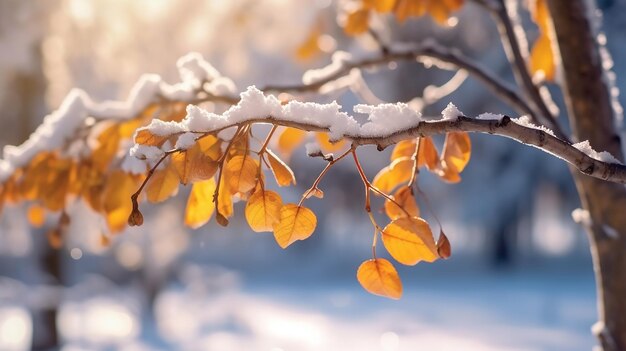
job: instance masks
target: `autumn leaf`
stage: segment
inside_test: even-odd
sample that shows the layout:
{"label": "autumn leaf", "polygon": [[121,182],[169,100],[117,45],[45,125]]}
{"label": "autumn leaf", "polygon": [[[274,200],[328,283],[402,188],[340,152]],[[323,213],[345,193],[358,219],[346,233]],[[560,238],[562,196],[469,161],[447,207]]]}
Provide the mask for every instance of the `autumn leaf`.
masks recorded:
{"label": "autumn leaf", "polygon": [[428,14],[439,24],[445,25],[452,12],[456,11],[462,7],[464,0],[396,0],[394,11],[396,17],[401,23],[410,17],[419,17]]}
{"label": "autumn leaf", "polygon": [[219,184],[219,188],[217,200],[217,214],[216,218],[219,224],[223,226],[228,225],[228,218],[232,217],[234,211],[233,206],[232,196],[227,188],[226,182],[222,179]]}
{"label": "autumn leaf", "polygon": [[372,9],[380,13],[384,13],[392,11],[396,2],[396,0],[363,0],[363,7],[368,9]]}
{"label": "autumn leaf", "polygon": [[413,162],[410,157],[401,157],[396,159],[388,166],[379,171],[372,182],[373,186],[385,193],[389,193],[399,185],[402,183],[407,182],[411,177],[413,169]]}
{"label": "autumn leaf", "polygon": [[344,29],[345,33],[349,35],[354,36],[359,35],[364,33],[368,30],[369,26],[369,21],[370,11],[365,8],[359,8],[352,12],[347,15],[346,22]]}
{"label": "autumn leaf", "polygon": [[198,181],[210,179],[216,172],[218,165],[216,161],[203,152],[199,144],[193,144],[195,145],[183,152],[179,152],[172,154],[171,161],[178,174],[181,183],[184,185]]}
{"label": "autumn leaf", "polygon": [[545,0],[533,0],[530,8],[533,21],[538,25],[540,33],[531,50],[529,66],[533,76],[539,73],[543,74],[546,80],[553,81],[555,77],[556,67],[554,55],[552,48],[552,41],[550,35],[551,17]]}
{"label": "autumn leaf", "polygon": [[258,181],[259,169],[259,162],[248,155],[237,155],[228,161],[225,167],[225,173],[229,189],[231,194],[242,193],[246,193],[254,189]]}
{"label": "autumn leaf", "polygon": [[359,267],[357,273],[357,278],[362,287],[371,294],[386,297],[393,299],[397,299],[401,298],[403,289],[401,280],[395,268],[388,260],[380,258],[366,260]]}
{"label": "autumn leaf", "polygon": [[296,184],[295,176],[291,168],[269,149],[266,149],[265,153],[269,162],[269,165],[278,185],[282,187],[283,186],[288,186],[291,184]]}
{"label": "autumn leaf", "polygon": [[185,225],[193,229],[197,229],[207,223],[210,219],[215,209],[215,206],[213,198],[216,188],[216,183],[213,177],[212,179],[194,183],[187,202],[184,221]]}
{"label": "autumn leaf", "polygon": [[204,155],[208,156],[211,160],[218,161],[222,155],[221,145],[222,145],[221,140],[211,135],[206,136],[202,137],[196,141],[196,144]]}
{"label": "autumn leaf", "polygon": [[292,204],[285,204],[280,211],[280,221],[274,225],[274,236],[279,246],[284,249],[296,241],[306,239],[311,236],[315,229],[317,222],[315,214],[309,209],[305,207]]}
{"label": "autumn leaf", "polygon": [[304,41],[300,45],[297,49],[295,55],[298,60],[302,61],[306,61],[316,57],[322,52],[319,43],[320,38],[323,34],[321,30],[321,25],[319,21],[312,28]]}
{"label": "autumn leaf", "polygon": [[152,203],[158,203],[164,201],[170,197],[177,195],[179,184],[179,175],[172,163],[171,163],[164,168],[155,171],[149,181],[146,188],[147,199]]}
{"label": "autumn leaf", "polygon": [[248,223],[252,230],[256,232],[269,232],[273,231],[273,226],[280,221],[282,205],[283,206],[281,197],[278,193],[271,191],[266,191],[259,188],[248,200],[245,209],[245,216]]}
{"label": "autumn leaf", "polygon": [[316,134],[316,138],[321,149],[325,153],[334,153],[340,151],[345,148],[346,144],[345,138],[334,143],[331,143],[328,133],[318,132]]}
{"label": "autumn leaf", "polygon": [[296,148],[301,145],[304,141],[306,137],[306,132],[299,129],[286,127],[279,136],[277,144],[278,150],[284,157],[288,159]]}
{"label": "autumn leaf", "polygon": [[402,187],[396,191],[392,198],[395,202],[386,199],[384,206],[385,212],[389,218],[393,220],[404,217],[418,217],[420,213],[419,208],[415,199],[413,195],[410,187]]}
{"label": "autumn leaf", "polygon": [[440,233],[438,240],[436,244],[438,255],[442,258],[446,259],[450,257],[451,255],[451,246],[449,241],[447,237],[442,230]]}
{"label": "autumn leaf", "polygon": [[154,146],[161,147],[165,141],[170,137],[168,136],[162,136],[153,134],[149,129],[138,129],[134,137],[135,144],[150,146]]}
{"label": "autumn leaf", "polygon": [[27,217],[29,221],[29,222],[33,227],[38,228],[42,227],[45,221],[46,215],[46,213],[45,208],[39,205],[35,204],[34,204],[29,207],[29,208],[27,212]]}
{"label": "autumn leaf", "polygon": [[101,130],[95,139],[96,145],[92,153],[92,157],[94,164],[99,170],[104,171],[108,169],[109,165],[116,155],[118,150],[121,139],[120,129],[118,124],[108,124],[104,123],[102,127],[96,129],[96,131]]}
{"label": "autumn leaf", "polygon": [[394,259],[403,264],[408,265],[414,265],[421,261],[434,262],[438,257],[437,249],[430,227],[426,221],[417,217],[405,218],[407,217],[394,220],[382,230],[382,238],[384,246]]}
{"label": "autumn leaf", "polygon": [[[431,137],[423,137],[419,139],[420,143],[418,157],[418,167],[425,165],[429,170],[434,171],[439,167],[439,155]],[[412,157],[416,148],[418,139],[408,139],[410,140],[404,140],[396,144],[390,158],[393,161],[402,157]]]}
{"label": "autumn leaf", "polygon": [[102,209],[104,213],[106,221],[111,232],[116,233],[121,231],[126,227],[128,219],[133,209],[130,197],[137,189],[139,185],[137,177],[133,175],[120,170],[116,170],[111,173],[107,179],[103,192],[102,199]]}
{"label": "autumn leaf", "polygon": [[471,152],[471,142],[468,133],[464,132],[453,132],[447,134],[442,155],[442,158],[445,163],[444,165],[457,173],[461,173],[470,160]]}
{"label": "autumn leaf", "polygon": [[73,167],[73,163],[70,159],[53,158],[48,166],[48,172],[44,177],[42,184],[40,184],[39,194],[38,198],[43,206],[51,211],[61,211],[65,206],[65,201],[68,193],[70,174]]}

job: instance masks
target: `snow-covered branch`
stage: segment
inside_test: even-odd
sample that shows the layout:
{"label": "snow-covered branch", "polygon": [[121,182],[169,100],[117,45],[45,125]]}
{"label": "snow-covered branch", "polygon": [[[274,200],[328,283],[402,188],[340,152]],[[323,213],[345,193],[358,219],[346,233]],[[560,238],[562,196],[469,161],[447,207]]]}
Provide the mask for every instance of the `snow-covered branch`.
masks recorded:
{"label": "snow-covered branch", "polygon": [[[353,108],[355,112],[368,115],[368,121],[360,125],[353,116],[341,110],[341,106],[336,103],[326,104],[292,101],[283,105],[274,95],[266,95],[255,87],[251,87],[241,95],[240,101],[222,114],[211,113],[192,105],[188,106],[186,118],[181,122],[165,122],[156,120],[150,125],[139,130],[146,130],[155,135],[215,134],[225,129],[256,123],[265,123],[295,128],[303,130],[328,132],[332,141],[347,139],[355,145],[376,145],[381,150],[402,140],[420,137],[439,135],[452,132],[480,132],[508,137],[524,144],[533,146],[562,159],[575,167],[581,172],[590,176],[618,183],[626,183],[626,166],[622,165],[606,152],[599,153],[593,150],[589,144],[584,142],[573,145],[556,137],[551,130],[531,124],[527,116],[515,119],[505,116],[490,114],[484,114],[474,118],[466,117],[452,105],[442,112],[443,118],[436,120],[427,120],[404,103],[372,105],[358,105]],[[145,156],[140,144],[133,150],[136,156]]]}

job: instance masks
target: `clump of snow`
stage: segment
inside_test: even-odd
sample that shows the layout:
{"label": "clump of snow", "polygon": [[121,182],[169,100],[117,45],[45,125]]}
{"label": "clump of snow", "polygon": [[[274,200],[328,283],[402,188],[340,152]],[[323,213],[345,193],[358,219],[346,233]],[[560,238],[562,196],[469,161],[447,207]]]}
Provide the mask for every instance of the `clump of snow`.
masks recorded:
{"label": "clump of snow", "polygon": [[406,103],[399,103],[393,104],[389,103],[387,104],[381,104],[376,106],[359,104],[354,107],[354,112],[368,114],[368,122],[362,125],[360,131],[362,135],[373,136],[377,136],[389,134],[392,131],[402,130],[415,125],[422,120],[422,114],[412,109]]}
{"label": "clump of snow", "polygon": [[121,165],[121,169],[127,173],[136,174],[144,174],[147,169],[147,165],[145,161],[141,159],[127,155],[123,160]]}
{"label": "clump of snow", "polygon": [[195,133],[187,132],[178,137],[175,147],[177,149],[185,150],[195,145],[197,136]]}
{"label": "clump of snow", "polygon": [[543,131],[547,133],[552,136],[555,136],[554,132],[550,129],[544,126],[538,126],[531,122],[531,118],[525,115],[518,118],[512,120],[517,124],[528,128],[537,129]]}
{"label": "clump of snow", "polygon": [[311,84],[327,78],[337,73],[352,59],[352,55],[350,53],[343,51],[336,51],[331,58],[331,63],[324,67],[316,69],[309,70],[304,73],[301,81],[305,84]]}
{"label": "clump of snow", "polygon": [[587,227],[591,227],[592,223],[591,217],[589,211],[579,208],[572,210],[571,216],[574,221],[575,222],[581,224]]}
{"label": "clump of snow", "polygon": [[216,77],[211,81],[204,86],[205,90],[210,93],[217,96],[227,96],[236,94],[237,90],[235,83],[229,78],[225,77]]}
{"label": "clump of snow", "polygon": [[[106,101],[98,103],[92,101],[84,91],[76,89],[71,91],[57,110],[45,117],[43,122],[25,143],[19,146],[5,146],[3,153],[3,160],[0,160],[0,182],[5,181],[16,169],[24,166],[39,152],[58,148],[75,135],[75,131],[80,127],[87,124],[90,119],[129,119],[136,116],[147,107],[161,98],[183,101],[192,101],[204,82],[209,82],[210,92],[217,94],[231,93],[235,90],[234,83],[228,79],[220,76],[219,72],[197,53],[191,53],[181,58],[178,62],[179,72],[182,82],[171,85],[163,81],[160,76],[152,74],[143,75],[133,87],[126,101]],[[187,130],[177,124],[155,120],[151,131],[157,135],[170,135]]]}
{"label": "clump of snow", "polygon": [[497,120],[499,121],[505,116],[501,114],[487,113],[483,113],[476,117],[476,119],[483,120]]}
{"label": "clump of snow", "polygon": [[575,148],[579,150],[587,155],[592,158],[603,162],[621,164],[613,155],[606,151],[598,152],[593,149],[590,144],[588,140],[587,140],[571,145]]}
{"label": "clump of snow", "polygon": [[316,142],[310,142],[305,144],[305,148],[306,154],[310,156],[313,155],[317,155],[321,153],[321,149],[319,144]]}
{"label": "clump of snow", "polygon": [[[157,136],[169,136],[187,131],[180,123],[173,121],[166,121],[155,119],[151,121],[149,130],[153,134]],[[137,133],[145,128],[139,128],[136,132]]]}
{"label": "clump of snow", "polygon": [[160,148],[155,146],[151,146],[135,144],[135,145],[131,147],[129,151],[129,155],[135,158],[142,160],[155,160],[160,158],[164,155],[164,151]]}
{"label": "clump of snow", "polygon": [[463,114],[453,103],[449,103],[445,109],[441,112],[443,121],[444,120],[453,120],[453,121],[458,119],[458,117],[463,116]]}

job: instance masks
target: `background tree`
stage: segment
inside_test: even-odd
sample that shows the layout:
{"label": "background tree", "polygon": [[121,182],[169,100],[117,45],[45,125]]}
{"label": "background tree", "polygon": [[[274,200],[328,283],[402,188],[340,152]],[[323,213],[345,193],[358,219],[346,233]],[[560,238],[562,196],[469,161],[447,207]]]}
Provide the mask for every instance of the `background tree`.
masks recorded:
{"label": "background tree", "polygon": [[[245,216],[254,231],[273,231],[277,243],[284,248],[311,235],[316,227],[316,215],[303,204],[311,196],[324,197],[319,185],[327,170],[345,158],[352,158],[365,190],[365,208],[373,227],[373,258],[361,264],[356,276],[369,292],[398,299],[402,293],[401,281],[390,262],[375,255],[379,236],[394,260],[409,265],[450,256],[450,245],[439,223],[440,234],[435,241],[428,223],[421,218],[414,194],[427,204],[424,192],[417,184],[418,169],[423,166],[448,182],[458,182],[471,153],[468,132],[481,132],[506,136],[556,155],[570,164],[584,208],[579,217],[588,228],[598,281],[600,320],[595,329],[605,350],[619,350],[626,346],[622,299],[625,289],[621,238],[624,228],[620,214],[626,171],[615,122],[619,110],[614,96],[593,25],[594,7],[582,0],[573,2],[537,1],[528,6],[540,32],[529,57],[525,51],[526,39],[519,26],[516,6],[500,1],[477,1],[496,21],[519,89],[515,89],[476,62],[458,52],[429,41],[403,48],[381,36],[369,20],[389,11],[399,21],[429,13],[439,23],[448,23],[450,13],[464,5],[463,1],[358,1],[345,6],[344,31],[351,35],[369,35],[380,45],[377,53],[362,59],[337,51],[330,66],[305,73],[302,84],[249,88],[238,97],[232,81],[218,72],[198,55],[188,55],[179,61],[181,83],[171,86],[156,76],[146,76],[135,86],[128,101],[97,103],[79,90],[70,94],[59,110],[47,117],[42,126],[19,148],[6,148],[2,192],[4,202],[34,201],[28,216],[34,225],[43,224],[45,213],[59,213],[57,226],[47,233],[52,245],[59,245],[70,220],[65,209],[72,199],[80,198],[105,218],[110,234],[144,222],[138,207],[145,191],[149,202],[160,202],[177,193],[179,184],[194,183],[187,205],[185,223],[191,227],[202,226],[215,213],[218,224],[227,225],[233,213],[232,198],[247,201]],[[373,97],[359,71],[397,61],[433,59],[460,71],[453,79],[430,95],[406,104],[382,104]],[[504,115],[485,114],[471,119],[450,104],[439,119],[425,119],[418,113],[426,102],[446,97],[466,71],[526,118],[514,119]],[[272,172],[279,187],[294,183],[293,171],[272,150],[273,139],[284,159],[306,138],[304,131],[314,132],[318,145],[307,145],[308,155],[325,159],[328,164],[297,203],[283,204],[280,195],[267,189],[263,168]],[[348,87],[371,105],[358,105],[354,112],[369,115],[369,122],[361,125],[335,103],[300,103],[311,93],[329,96]],[[381,150],[396,143],[391,162],[370,182],[355,150],[370,143]],[[567,102],[573,145],[546,88],[560,74],[560,86]],[[381,196],[390,222],[384,229],[371,213],[370,194]],[[303,45],[299,54],[304,57],[320,48],[320,34],[313,29],[310,40]],[[430,137],[440,134],[447,136],[440,156]],[[129,157],[127,140],[133,136],[135,144]],[[270,129],[252,129],[259,124],[271,125]],[[221,112],[213,104],[232,106]],[[185,105],[203,104],[204,109]]]}

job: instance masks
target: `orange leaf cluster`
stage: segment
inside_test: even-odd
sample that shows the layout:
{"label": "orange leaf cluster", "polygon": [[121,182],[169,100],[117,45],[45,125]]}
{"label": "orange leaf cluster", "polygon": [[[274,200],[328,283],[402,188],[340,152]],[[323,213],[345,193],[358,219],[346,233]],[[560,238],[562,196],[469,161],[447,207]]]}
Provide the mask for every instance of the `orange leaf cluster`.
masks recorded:
{"label": "orange leaf cluster", "polygon": [[420,17],[426,15],[430,15],[439,25],[446,25],[450,17],[452,12],[456,11],[462,7],[464,0],[361,0],[360,5],[348,13],[345,21],[344,30],[347,35],[357,35],[365,33],[369,28],[369,21],[372,12],[381,13],[393,13],[396,18],[400,23],[411,17]]}
{"label": "orange leaf cluster", "polygon": [[532,75],[542,74],[545,79],[549,81],[554,81],[556,70],[556,66],[551,35],[551,17],[545,0],[534,0],[530,2],[531,17],[539,28],[540,33],[531,50],[529,66]]}

